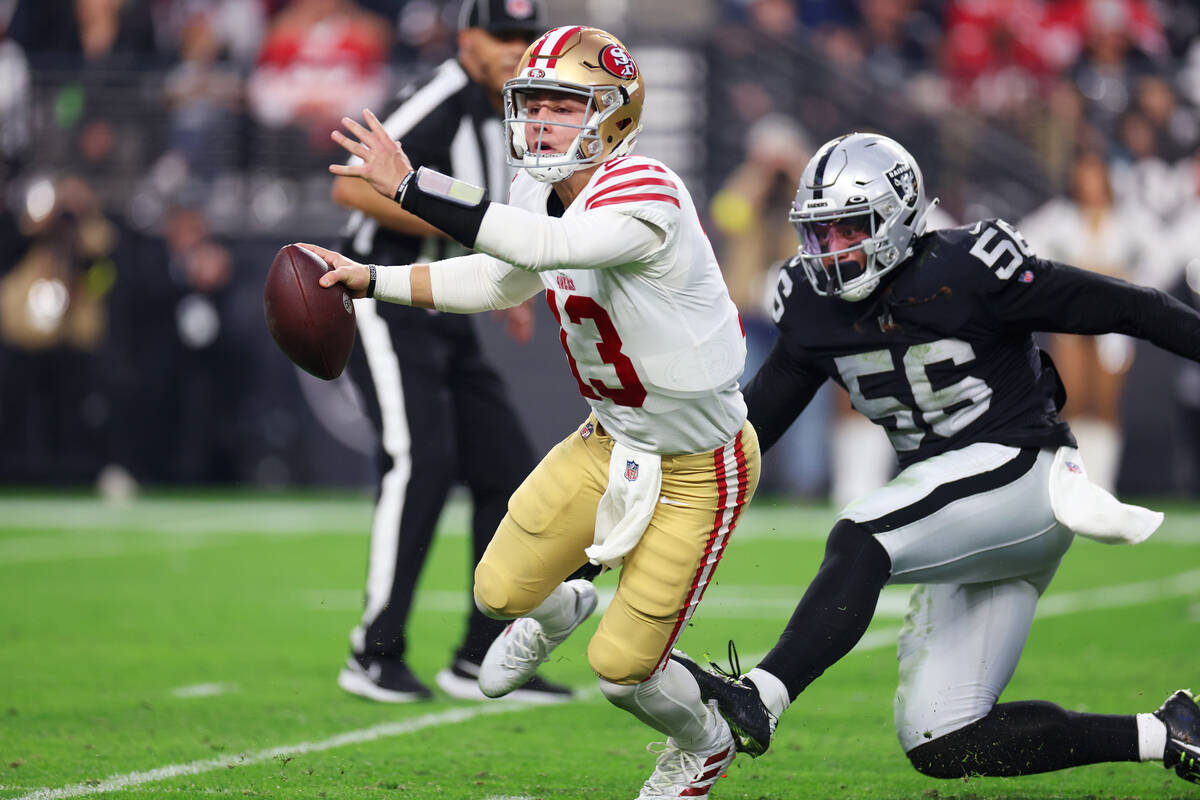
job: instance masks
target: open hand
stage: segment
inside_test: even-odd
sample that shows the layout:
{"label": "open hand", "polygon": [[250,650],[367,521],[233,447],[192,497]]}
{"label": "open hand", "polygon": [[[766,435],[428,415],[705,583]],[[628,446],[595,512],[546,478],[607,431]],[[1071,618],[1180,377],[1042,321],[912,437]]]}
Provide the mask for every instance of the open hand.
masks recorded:
{"label": "open hand", "polygon": [[342,124],[356,139],[349,138],[339,130],[331,131],[331,138],[348,152],[362,160],[361,164],[330,164],[329,171],[337,175],[363,178],[378,192],[389,199],[393,198],[401,182],[414,169],[399,142],[394,141],[374,114],[368,109],[364,109],[363,115],[367,128],[346,116],[341,119]]}

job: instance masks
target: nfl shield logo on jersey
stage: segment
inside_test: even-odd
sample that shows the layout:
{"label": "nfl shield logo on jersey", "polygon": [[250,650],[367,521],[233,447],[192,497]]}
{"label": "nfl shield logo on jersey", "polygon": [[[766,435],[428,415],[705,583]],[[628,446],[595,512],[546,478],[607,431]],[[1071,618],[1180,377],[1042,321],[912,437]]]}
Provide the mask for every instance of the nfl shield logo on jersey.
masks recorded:
{"label": "nfl shield logo on jersey", "polygon": [[581,438],[586,440],[588,438],[593,434],[594,428],[593,424],[589,421],[581,428],[580,433]]}
{"label": "nfl shield logo on jersey", "polygon": [[624,476],[626,480],[631,482],[637,480],[639,468],[637,462],[633,460],[627,460],[625,468]]}

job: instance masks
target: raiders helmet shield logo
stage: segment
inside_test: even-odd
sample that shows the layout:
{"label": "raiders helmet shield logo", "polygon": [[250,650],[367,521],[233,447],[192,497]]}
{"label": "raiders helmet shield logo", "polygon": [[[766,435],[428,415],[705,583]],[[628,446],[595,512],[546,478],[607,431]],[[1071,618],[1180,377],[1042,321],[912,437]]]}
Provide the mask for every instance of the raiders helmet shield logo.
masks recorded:
{"label": "raiders helmet shield logo", "polygon": [[600,63],[604,70],[623,80],[631,80],[637,77],[638,71],[636,64],[624,48],[615,44],[611,44],[602,49],[600,56]]}
{"label": "raiders helmet shield logo", "polygon": [[518,19],[522,19],[530,17],[533,12],[533,5],[532,0],[506,0],[505,9],[508,16]]}
{"label": "raiders helmet shield logo", "polygon": [[626,480],[632,482],[637,480],[639,471],[639,467],[637,462],[633,460],[627,460],[626,462],[624,476]]}
{"label": "raiders helmet shield logo", "polygon": [[886,176],[898,198],[908,206],[915,206],[917,199],[917,190],[915,174],[911,166],[898,162],[886,172]]}

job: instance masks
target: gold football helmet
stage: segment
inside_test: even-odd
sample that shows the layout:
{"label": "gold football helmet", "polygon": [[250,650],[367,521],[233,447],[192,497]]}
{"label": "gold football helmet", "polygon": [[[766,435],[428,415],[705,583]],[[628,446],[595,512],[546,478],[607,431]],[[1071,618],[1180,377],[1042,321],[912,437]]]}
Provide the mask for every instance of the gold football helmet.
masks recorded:
{"label": "gold football helmet", "polygon": [[[603,30],[580,26],[565,26],[551,30],[537,39],[525,52],[516,75],[504,84],[505,129],[509,165],[530,170],[532,176],[543,182],[559,182],[577,170],[630,152],[641,128],[644,87],[638,66],[618,39]],[[587,103],[582,124],[543,121],[536,143],[527,142],[527,129],[536,126],[526,118],[527,101],[548,94],[573,96]],[[573,142],[561,153],[544,152],[540,141],[547,125],[578,129]]]}

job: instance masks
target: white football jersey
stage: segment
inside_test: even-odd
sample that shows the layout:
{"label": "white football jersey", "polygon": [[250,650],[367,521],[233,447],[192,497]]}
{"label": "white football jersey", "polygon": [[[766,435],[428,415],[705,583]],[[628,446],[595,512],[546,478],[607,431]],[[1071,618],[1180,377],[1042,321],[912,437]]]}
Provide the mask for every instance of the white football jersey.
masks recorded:
{"label": "white football jersey", "polygon": [[[603,425],[618,441],[638,449],[661,454],[694,453],[714,449],[731,441],[744,425],[747,410],[738,385],[746,354],[743,330],[711,247],[682,179],[655,159],[625,156],[606,162],[565,212],[564,219],[601,208],[615,210],[652,224],[666,236],[662,245],[650,255],[635,262],[602,269],[568,269],[539,271],[551,310],[561,326],[560,338],[580,390]],[[545,215],[552,186],[520,172],[511,187],[509,204]]]}

